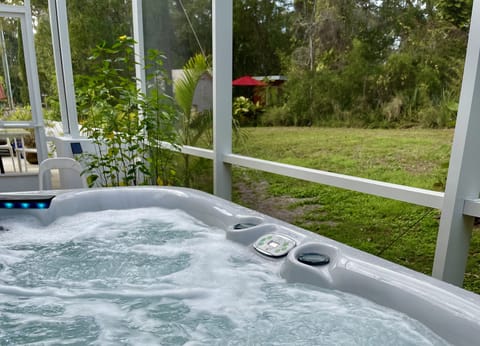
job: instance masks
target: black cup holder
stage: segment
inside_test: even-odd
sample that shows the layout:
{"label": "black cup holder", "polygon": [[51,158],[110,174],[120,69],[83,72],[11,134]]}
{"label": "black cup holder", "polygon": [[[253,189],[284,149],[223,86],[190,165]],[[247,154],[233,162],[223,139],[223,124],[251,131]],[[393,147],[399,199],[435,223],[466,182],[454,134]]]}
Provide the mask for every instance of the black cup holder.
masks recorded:
{"label": "black cup holder", "polygon": [[327,255],[319,253],[313,252],[309,252],[307,253],[303,253],[299,255],[298,254],[297,260],[302,263],[313,266],[319,266],[326,265],[330,263],[330,257]]}
{"label": "black cup holder", "polygon": [[247,222],[242,222],[244,223],[239,223],[234,225],[233,228],[235,230],[241,230],[253,227],[258,225],[258,224]]}

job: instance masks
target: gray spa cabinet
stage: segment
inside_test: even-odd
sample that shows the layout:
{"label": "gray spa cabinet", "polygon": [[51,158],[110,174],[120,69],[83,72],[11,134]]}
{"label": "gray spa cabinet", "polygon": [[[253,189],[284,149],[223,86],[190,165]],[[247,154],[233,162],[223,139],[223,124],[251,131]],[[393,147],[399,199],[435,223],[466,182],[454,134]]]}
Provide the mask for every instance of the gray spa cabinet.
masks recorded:
{"label": "gray spa cabinet", "polygon": [[[115,188],[82,190],[65,192],[49,191],[47,195],[55,196],[51,201],[49,208],[31,209],[24,207],[0,209],[0,215],[33,214],[45,223],[49,223],[59,217],[83,212],[110,209],[127,209],[156,206],[173,209],[181,209],[210,226],[225,229],[227,239],[242,244],[266,261],[278,264],[280,274],[289,282],[298,282],[351,293],[406,314],[422,323],[447,341],[455,345],[480,345],[480,296],[462,289],[366,253],[313,233],[205,193],[189,189],[177,188],[139,187],[137,188]],[[16,194],[14,198],[33,197],[38,198],[45,195],[36,191],[32,193]],[[9,196],[3,193],[3,201]]]}

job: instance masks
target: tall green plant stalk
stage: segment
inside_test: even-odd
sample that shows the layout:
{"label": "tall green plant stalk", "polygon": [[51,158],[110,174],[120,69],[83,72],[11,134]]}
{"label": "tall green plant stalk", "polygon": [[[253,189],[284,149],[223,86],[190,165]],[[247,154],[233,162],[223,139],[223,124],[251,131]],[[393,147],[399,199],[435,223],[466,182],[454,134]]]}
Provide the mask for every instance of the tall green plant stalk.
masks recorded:
{"label": "tall green plant stalk", "polygon": [[150,51],[147,56],[147,63],[145,68],[151,73],[147,76],[149,93],[145,96],[141,105],[142,113],[142,121],[148,141],[148,154],[150,184],[168,185],[172,184],[176,177],[176,171],[173,166],[174,151],[163,147],[163,143],[167,143],[177,148],[178,133],[176,128],[177,116],[178,111],[172,98],[164,92],[167,85],[171,83],[170,79],[165,78],[166,72],[164,65],[165,56],[161,56],[155,51]]}

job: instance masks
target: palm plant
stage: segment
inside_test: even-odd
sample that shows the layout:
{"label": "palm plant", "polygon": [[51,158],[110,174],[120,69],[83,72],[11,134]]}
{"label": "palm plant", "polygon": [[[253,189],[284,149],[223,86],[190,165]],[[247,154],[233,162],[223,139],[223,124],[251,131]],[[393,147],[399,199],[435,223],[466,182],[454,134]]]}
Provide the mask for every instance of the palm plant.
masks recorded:
{"label": "palm plant", "polygon": [[[211,110],[199,111],[194,107],[193,102],[196,89],[201,78],[206,74],[211,75],[210,66],[205,56],[198,54],[188,60],[183,69],[183,77],[179,80],[175,81],[174,86],[174,92],[176,103],[180,109],[179,124],[179,137],[180,141],[183,145],[196,146],[200,139],[205,140],[211,146],[211,136],[210,134],[212,126],[212,114]],[[184,165],[184,185],[189,186],[191,182],[190,155],[183,155]]]}
{"label": "palm plant", "polygon": [[196,89],[201,77],[206,74],[211,74],[210,66],[205,56],[198,54],[189,59],[183,68],[183,75],[182,79],[176,81],[174,85],[174,93],[176,102],[180,109],[181,113],[179,121],[180,139],[183,144],[192,146],[196,145],[204,133],[211,128],[211,111],[199,111],[194,107],[193,102]]}
{"label": "palm plant", "polygon": [[[176,103],[180,109],[179,124],[179,137],[180,141],[183,145],[196,146],[201,143],[207,147],[211,147],[213,143],[213,130],[212,132],[213,116],[212,109],[198,109],[194,103],[194,99],[197,88],[201,79],[206,76],[210,79],[212,74],[210,61],[203,55],[197,54],[189,59],[183,68],[183,77],[174,82],[174,92]],[[189,186],[191,182],[190,156],[184,154],[184,185]],[[234,117],[233,122],[233,133],[236,140],[246,137],[240,130],[238,119]]]}

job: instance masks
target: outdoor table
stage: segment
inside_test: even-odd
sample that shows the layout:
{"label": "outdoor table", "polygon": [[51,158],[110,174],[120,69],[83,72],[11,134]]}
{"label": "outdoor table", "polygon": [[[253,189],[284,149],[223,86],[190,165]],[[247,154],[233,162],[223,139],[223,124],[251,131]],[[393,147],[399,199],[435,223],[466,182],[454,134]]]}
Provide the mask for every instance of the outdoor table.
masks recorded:
{"label": "outdoor table", "polygon": [[[15,148],[17,147],[16,142],[15,142],[18,137],[22,138],[30,134],[28,131],[22,128],[0,128],[0,139],[13,138],[14,138]],[[5,172],[2,159],[0,156],[0,174],[4,174]],[[21,171],[21,167],[20,160],[21,160],[20,155],[17,155],[17,158],[20,171]]]}

